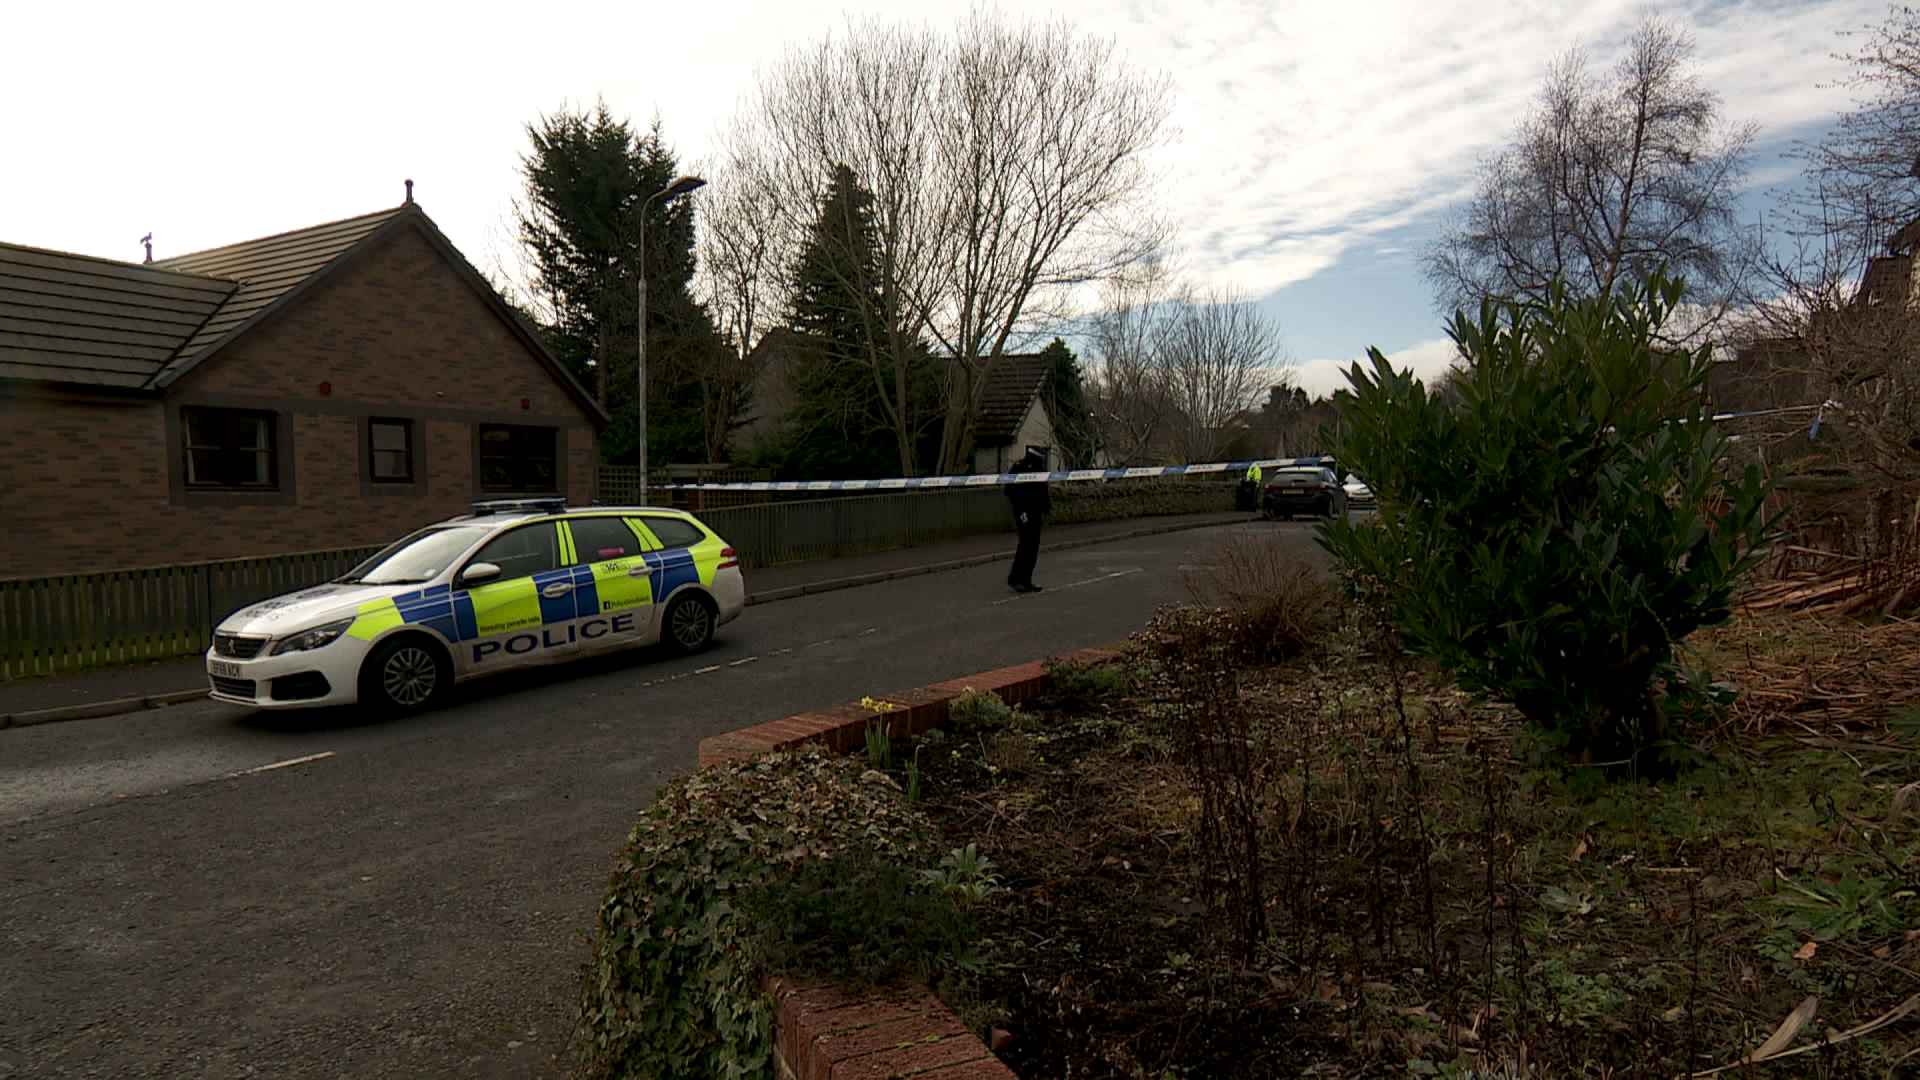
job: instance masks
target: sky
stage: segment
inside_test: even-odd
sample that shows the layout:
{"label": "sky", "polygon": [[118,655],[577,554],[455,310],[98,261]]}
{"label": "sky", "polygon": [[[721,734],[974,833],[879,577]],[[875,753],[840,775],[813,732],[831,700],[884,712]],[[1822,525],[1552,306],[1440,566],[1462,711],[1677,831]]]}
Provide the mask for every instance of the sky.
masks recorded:
{"label": "sky", "polygon": [[[340,2],[306,7],[182,0],[169,4],[16,4],[8,11],[8,54],[0,79],[0,241],[138,262],[148,232],[158,259],[398,205],[411,177],[417,201],[472,263],[496,277],[513,264],[509,223],[527,125],[546,112],[604,102],[643,128],[656,118],[686,167],[697,168],[719,130],[781,53],[844,27],[848,16],[882,15],[949,27],[970,8],[967,0],[902,3],[733,0],[680,5],[551,0],[545,4]],[[1057,16],[1112,42],[1126,63],[1171,77],[1176,133],[1155,159],[1182,264],[1196,281],[1256,298],[1278,327],[1296,382],[1318,395],[1344,384],[1338,371],[1373,346],[1425,373],[1445,368],[1452,351],[1416,257],[1471,192],[1475,166],[1509,138],[1550,62],[1576,44],[1604,69],[1644,13],[1670,17],[1694,34],[1701,74],[1732,120],[1759,124],[1745,214],[1758,216],[1799,171],[1782,153],[1820,134],[1849,103],[1839,31],[1879,25],[1888,8],[1871,0],[1695,0],[1658,4],[1597,0],[1061,0],[1000,5],[1007,18]]]}

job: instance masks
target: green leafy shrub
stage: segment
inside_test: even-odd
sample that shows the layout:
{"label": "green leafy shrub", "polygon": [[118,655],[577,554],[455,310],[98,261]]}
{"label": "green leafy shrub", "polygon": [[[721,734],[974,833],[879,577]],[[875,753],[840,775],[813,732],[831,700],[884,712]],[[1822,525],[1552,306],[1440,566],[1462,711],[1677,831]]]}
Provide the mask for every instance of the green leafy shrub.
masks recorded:
{"label": "green leafy shrub", "polygon": [[1388,584],[1396,626],[1413,648],[1432,657],[1469,689],[1509,699],[1550,738],[1588,762],[1635,760],[1676,735],[1671,697],[1698,698],[1673,662],[1675,646],[1696,629],[1724,622],[1737,578],[1754,564],[1771,523],[1761,513],[1767,486],[1754,466],[1734,481],[1721,474],[1729,443],[1708,417],[1700,393],[1712,364],[1709,351],[1659,349],[1655,334],[1679,301],[1682,285],[1659,276],[1612,299],[1573,300],[1557,289],[1543,306],[1485,304],[1477,322],[1458,314],[1449,329],[1467,361],[1448,396],[1435,395],[1373,350],[1371,373],[1356,363],[1348,376],[1354,388],[1335,402],[1345,431],[1333,441],[1340,461],[1369,478],[1380,508],[1369,523],[1330,522],[1321,527],[1322,543],[1350,570]]}
{"label": "green leafy shrub", "polygon": [[937,867],[920,871],[920,881],[956,903],[963,914],[970,914],[980,903],[1000,889],[1000,878],[991,859],[978,851],[976,843],[970,842],[962,848],[953,849],[941,859]]}
{"label": "green leafy shrub", "polygon": [[948,702],[948,723],[956,732],[965,732],[984,727],[1016,726],[1021,718],[1019,711],[992,692],[968,687]]}
{"label": "green leafy shrub", "polygon": [[907,864],[932,858],[931,827],[884,776],[852,758],[832,757],[816,746],[701,770],[663,785],[618,854],[608,890],[602,900],[592,954],[583,972],[575,1041],[581,1077],[738,1077],[766,1075],[770,1060],[770,1014],[756,979],[755,959],[762,947],[750,922],[735,915],[742,892],[792,874],[794,868],[863,849]]}
{"label": "green leafy shrub", "polygon": [[738,908],[752,926],[764,969],[804,977],[824,977],[852,986],[870,986],[912,977],[930,981],[945,973],[969,973],[980,969],[972,912],[975,902],[993,889],[990,867],[966,876],[953,866],[963,852],[950,852],[936,869],[914,869],[902,864],[898,857],[859,843],[824,859],[810,860],[743,892]]}
{"label": "green leafy shrub", "polygon": [[1136,674],[1121,664],[1109,661],[1086,663],[1056,659],[1047,659],[1042,663],[1049,680],[1049,693],[1057,697],[1083,703],[1126,690],[1138,680]]}

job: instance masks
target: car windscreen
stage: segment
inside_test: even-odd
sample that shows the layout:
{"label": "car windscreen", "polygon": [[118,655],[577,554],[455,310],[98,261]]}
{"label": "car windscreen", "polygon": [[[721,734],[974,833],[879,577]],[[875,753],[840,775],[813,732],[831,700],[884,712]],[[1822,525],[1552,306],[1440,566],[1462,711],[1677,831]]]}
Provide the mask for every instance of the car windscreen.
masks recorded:
{"label": "car windscreen", "polygon": [[1323,479],[1321,470],[1316,468],[1305,468],[1303,469],[1278,469],[1273,475],[1275,480],[1284,479],[1297,481],[1301,480],[1316,481]]}
{"label": "car windscreen", "polygon": [[492,530],[490,526],[459,525],[425,529],[397,541],[355,568],[339,581],[343,583],[392,584],[422,583],[432,579]]}

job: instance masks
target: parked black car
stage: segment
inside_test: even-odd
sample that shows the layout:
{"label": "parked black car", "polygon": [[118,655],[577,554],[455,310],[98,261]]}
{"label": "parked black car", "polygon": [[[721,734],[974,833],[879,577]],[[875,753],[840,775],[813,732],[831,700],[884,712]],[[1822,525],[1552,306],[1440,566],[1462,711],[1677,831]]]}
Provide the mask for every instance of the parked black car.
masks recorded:
{"label": "parked black car", "polygon": [[1263,518],[1286,520],[1298,515],[1312,515],[1322,517],[1345,516],[1348,509],[1348,494],[1332,469],[1322,466],[1289,466],[1273,470],[1265,479],[1260,507]]}

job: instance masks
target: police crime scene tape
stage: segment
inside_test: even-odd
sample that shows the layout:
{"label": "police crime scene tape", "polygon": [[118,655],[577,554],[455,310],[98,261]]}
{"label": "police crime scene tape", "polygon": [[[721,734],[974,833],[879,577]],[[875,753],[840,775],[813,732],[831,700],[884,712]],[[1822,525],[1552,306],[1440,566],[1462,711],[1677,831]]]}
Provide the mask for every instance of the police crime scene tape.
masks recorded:
{"label": "police crime scene tape", "polygon": [[682,489],[760,491],[815,491],[902,490],[1000,485],[1011,483],[1063,482],[1240,472],[1256,465],[1263,468],[1293,465],[1320,465],[1333,459],[1322,456],[1301,458],[1271,459],[1164,466],[1121,467],[1043,472],[994,473],[904,478],[817,481],[763,481],[755,482],[650,484],[653,489],[677,488]]}
{"label": "police crime scene tape", "polygon": [[[1066,482],[1243,472],[1252,467],[1311,466],[1334,463],[1330,455],[1308,457],[1278,458],[1163,466],[1118,467],[1102,469],[1060,470],[1048,472],[993,473],[925,477],[818,481],[776,481],[650,484],[649,488],[749,491],[824,491],[907,490],[1000,485],[1012,483]],[[1811,411],[1816,413],[1812,431],[1816,434],[1825,411],[1844,408],[1840,402],[1829,399],[1817,405],[1807,405],[1711,415],[1712,422],[1743,418]]]}

